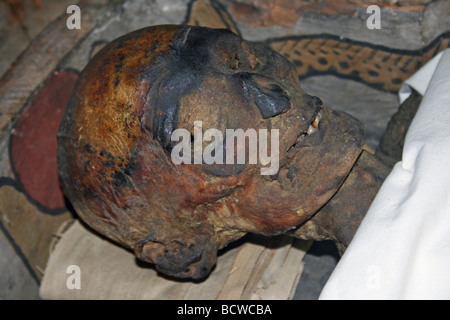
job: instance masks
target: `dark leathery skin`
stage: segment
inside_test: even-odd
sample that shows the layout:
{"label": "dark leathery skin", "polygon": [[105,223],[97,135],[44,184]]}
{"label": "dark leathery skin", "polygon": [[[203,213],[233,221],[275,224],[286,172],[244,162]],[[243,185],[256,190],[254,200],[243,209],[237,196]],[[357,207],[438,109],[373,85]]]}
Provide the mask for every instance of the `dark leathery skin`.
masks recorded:
{"label": "dark leathery skin", "polygon": [[[170,25],[140,29],[114,40],[102,49],[83,70],[65,112],[58,137],[58,167],[64,192],[81,218],[96,231],[132,250],[139,259],[155,264],[158,270],[171,276],[198,279],[207,276],[215,263],[218,250],[249,232],[271,235],[291,230],[312,217],[336,192],[343,183],[362,150],[364,132],[360,122],[348,115],[322,106],[320,99],[306,94],[301,88],[295,68],[288,60],[260,43],[247,42],[227,30]],[[224,133],[226,129],[279,129],[279,172],[271,176],[260,175],[261,164],[173,164],[170,153],[174,144],[170,137],[175,129],[182,128],[193,131],[193,121],[202,121],[204,130],[214,127]],[[304,135],[319,113],[323,114],[316,133]]]}

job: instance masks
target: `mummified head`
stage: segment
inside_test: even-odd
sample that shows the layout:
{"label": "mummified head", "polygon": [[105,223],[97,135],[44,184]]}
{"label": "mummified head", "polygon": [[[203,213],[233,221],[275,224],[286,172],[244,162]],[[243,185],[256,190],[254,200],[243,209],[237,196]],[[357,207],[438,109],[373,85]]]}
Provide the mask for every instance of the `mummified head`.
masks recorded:
{"label": "mummified head", "polygon": [[[208,274],[216,261],[217,250],[249,232],[269,235],[283,233],[309,219],[335,192],[345,178],[360,152],[363,134],[359,122],[349,116],[323,107],[319,99],[302,92],[295,69],[290,62],[264,45],[245,41],[229,31],[196,27],[166,25],[146,28],[128,34],[110,43],[93,58],[82,72],[63,119],[58,140],[58,164],[64,191],[83,220],[100,233],[133,250],[138,258],[155,264],[158,271],[178,277],[202,278]],[[227,155],[239,153],[237,145],[227,144],[227,130],[257,133],[258,142],[263,141],[259,133],[267,132],[267,157],[278,153],[276,170],[264,175],[260,169],[273,165],[268,161],[259,161],[261,142],[256,149],[251,149],[248,137],[244,163],[226,161]],[[197,149],[210,151],[209,155],[224,159],[223,163],[194,159]],[[175,153],[181,158],[191,154],[191,161],[172,161]],[[218,133],[222,133],[223,141],[211,147]],[[258,161],[250,162],[254,150],[258,150]],[[209,128],[215,133],[207,140]]]}

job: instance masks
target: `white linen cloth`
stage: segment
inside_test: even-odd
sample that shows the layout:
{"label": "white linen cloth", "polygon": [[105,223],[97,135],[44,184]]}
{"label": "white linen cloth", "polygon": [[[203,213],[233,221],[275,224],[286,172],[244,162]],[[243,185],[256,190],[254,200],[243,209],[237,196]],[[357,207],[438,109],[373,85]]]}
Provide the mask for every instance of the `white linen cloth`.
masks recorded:
{"label": "white linen cloth", "polygon": [[348,248],[323,289],[319,299],[450,299],[450,48],[435,57],[416,73],[406,81],[399,93],[401,103],[407,98],[411,87],[415,89],[424,96],[418,111],[408,131],[404,145],[402,161],[397,163],[381,188]]}

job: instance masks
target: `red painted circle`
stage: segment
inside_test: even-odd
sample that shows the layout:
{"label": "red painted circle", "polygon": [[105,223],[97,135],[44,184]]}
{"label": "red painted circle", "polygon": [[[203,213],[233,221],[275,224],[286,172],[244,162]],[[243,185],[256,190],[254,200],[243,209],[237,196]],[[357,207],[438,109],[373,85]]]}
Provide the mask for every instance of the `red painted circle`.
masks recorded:
{"label": "red painted circle", "polygon": [[65,208],[65,203],[58,176],[57,167],[57,135],[62,116],[78,76],[77,72],[69,71],[56,72],[51,76],[31,99],[18,119],[11,136],[11,160],[16,176],[30,197],[44,207],[51,209]]}

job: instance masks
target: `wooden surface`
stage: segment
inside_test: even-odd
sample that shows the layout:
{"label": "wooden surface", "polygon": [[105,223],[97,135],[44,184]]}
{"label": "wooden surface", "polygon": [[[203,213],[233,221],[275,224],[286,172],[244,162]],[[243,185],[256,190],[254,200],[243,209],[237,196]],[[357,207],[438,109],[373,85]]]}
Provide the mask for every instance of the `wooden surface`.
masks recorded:
{"label": "wooden surface", "polygon": [[49,255],[49,246],[57,236],[58,228],[74,216],[61,193],[55,172],[56,154],[53,146],[58,120],[57,113],[63,109],[71,87],[82,69],[93,55],[107,42],[135,29],[155,24],[180,23],[230,29],[248,40],[263,41],[290,59],[298,67],[301,82],[308,93],[318,95],[329,107],[346,110],[365,122],[369,147],[375,149],[391,115],[398,109],[396,93],[402,82],[436,54],[449,46],[450,40],[450,2],[445,0],[429,1],[380,1],[382,24],[381,30],[370,30],[365,26],[368,15],[365,10],[370,1],[299,1],[295,2],[270,0],[260,1],[179,0],[159,1],[92,0],[79,2],[82,20],[80,30],[68,30],[66,26],[67,15],[63,13],[40,34],[10,68],[0,81],[0,227],[37,282],[41,280]]}

